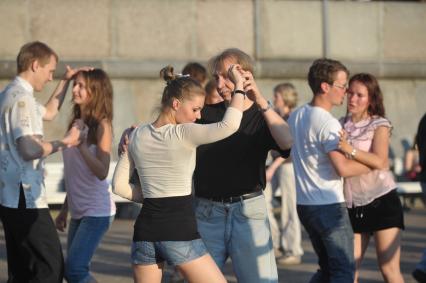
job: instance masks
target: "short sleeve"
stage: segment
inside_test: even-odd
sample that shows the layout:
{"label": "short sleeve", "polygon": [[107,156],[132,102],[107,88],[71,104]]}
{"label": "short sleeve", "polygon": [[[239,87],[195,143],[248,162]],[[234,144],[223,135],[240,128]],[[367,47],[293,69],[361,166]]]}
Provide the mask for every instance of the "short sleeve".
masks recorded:
{"label": "short sleeve", "polygon": [[43,131],[42,116],[45,111],[43,106],[39,105],[34,99],[33,97],[27,96],[23,96],[16,101],[13,105],[11,110],[11,114],[10,123],[13,135],[15,140],[16,140],[20,137],[28,135],[43,135]]}
{"label": "short sleeve", "polygon": [[338,120],[334,119],[333,119],[328,122],[325,125],[322,129],[320,133],[320,137],[321,143],[323,146],[326,152],[328,152],[339,149],[338,148],[339,138],[339,132],[342,128]]}
{"label": "short sleeve", "polygon": [[372,124],[372,128],[375,130],[379,127],[384,127],[389,128],[389,135],[391,135],[393,127],[391,123],[388,119],[380,117],[380,118],[374,120]]}

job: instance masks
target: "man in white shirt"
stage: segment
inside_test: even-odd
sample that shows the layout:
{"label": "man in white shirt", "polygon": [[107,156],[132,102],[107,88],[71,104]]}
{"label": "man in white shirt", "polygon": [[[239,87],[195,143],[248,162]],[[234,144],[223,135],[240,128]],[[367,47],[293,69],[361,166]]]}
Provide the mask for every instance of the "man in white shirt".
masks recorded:
{"label": "man in white shirt", "polygon": [[67,72],[44,107],[35,100],[33,92],[41,92],[45,84],[53,79],[53,74],[56,68],[58,57],[52,49],[42,42],[29,42],[22,47],[17,58],[18,76],[0,93],[0,145],[1,149],[0,158],[0,218],[3,224],[5,234],[8,264],[8,282],[62,282],[63,276],[63,261],[61,247],[53,222],[50,216],[46,199],[44,184],[44,158],[66,146],[73,146],[79,144],[80,130],[76,127],[72,127],[63,139],[49,142],[43,139],[43,120],[52,120],[57,114],[64,99],[70,80],[77,71],[67,67]]}
{"label": "man in white shirt", "polygon": [[291,114],[288,121],[292,135],[295,141],[291,152],[296,179],[297,207],[299,217],[310,237],[313,247],[319,258],[319,269],[310,282],[353,282],[354,276],[353,232],[344,200],[342,178],[368,172],[367,167],[347,158],[338,150],[339,134],[342,128],[337,119],[332,116],[330,112],[332,108],[342,104],[347,90],[348,71],[344,65],[337,61],[328,59],[320,59],[315,61],[310,68],[308,76],[309,85],[314,94],[311,102],[300,107]]}

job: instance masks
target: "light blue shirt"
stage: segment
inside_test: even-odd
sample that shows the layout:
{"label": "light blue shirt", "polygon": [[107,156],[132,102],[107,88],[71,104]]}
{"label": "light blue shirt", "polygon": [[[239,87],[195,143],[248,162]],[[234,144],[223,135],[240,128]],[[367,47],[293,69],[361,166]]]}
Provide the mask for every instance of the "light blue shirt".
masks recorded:
{"label": "light blue shirt", "polygon": [[0,154],[0,204],[6,207],[13,208],[18,208],[21,183],[24,190],[27,208],[48,208],[47,203],[44,182],[44,163],[43,159],[39,159],[28,161],[23,160],[17,149],[17,139],[23,136],[32,135],[43,137],[43,117],[46,111],[44,107],[35,100],[33,93],[33,87],[25,80],[18,76],[0,93],[0,145],[1,149]]}

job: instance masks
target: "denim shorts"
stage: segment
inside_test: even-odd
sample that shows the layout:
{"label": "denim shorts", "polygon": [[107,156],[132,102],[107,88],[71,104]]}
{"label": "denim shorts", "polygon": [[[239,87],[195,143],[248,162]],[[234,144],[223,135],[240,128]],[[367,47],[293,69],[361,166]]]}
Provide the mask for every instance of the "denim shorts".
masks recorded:
{"label": "denim shorts", "polygon": [[136,265],[147,265],[159,263],[166,261],[170,265],[176,266],[198,258],[208,253],[204,243],[201,239],[196,239],[189,241],[158,241],[154,242],[144,241],[137,241],[132,243],[131,254],[132,263]]}

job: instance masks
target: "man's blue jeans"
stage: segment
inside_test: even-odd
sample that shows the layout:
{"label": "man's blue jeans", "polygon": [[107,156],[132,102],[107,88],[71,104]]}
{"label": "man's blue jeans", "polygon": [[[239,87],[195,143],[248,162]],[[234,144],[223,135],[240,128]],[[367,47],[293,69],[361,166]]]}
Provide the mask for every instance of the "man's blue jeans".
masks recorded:
{"label": "man's blue jeans", "polygon": [[220,269],[222,269],[228,257],[231,257],[233,266],[238,282],[251,283],[265,283],[278,282],[277,270],[273,248],[265,199],[263,195],[235,203],[226,203],[216,202],[200,198],[195,198],[195,209],[199,233],[207,248],[210,254]]}
{"label": "man's blue jeans", "polygon": [[65,277],[69,283],[83,283],[90,282],[91,278],[89,271],[90,262],[93,255],[103,236],[110,226],[115,216],[106,216],[104,217],[84,217],[80,219],[71,219],[69,226],[67,244],[67,258],[65,264]]}
{"label": "man's blue jeans", "polygon": [[[426,249],[424,249],[423,252],[422,256],[421,261],[417,264],[416,269],[418,269],[426,273]],[[426,182],[421,182],[422,191],[423,195],[423,200],[426,200]]]}
{"label": "man's blue jeans", "polygon": [[353,232],[345,203],[338,203],[327,205],[298,205],[297,209],[299,217],[309,236],[318,258],[320,268],[309,282],[313,283],[319,282],[342,283],[353,282],[354,278],[354,239]]}

